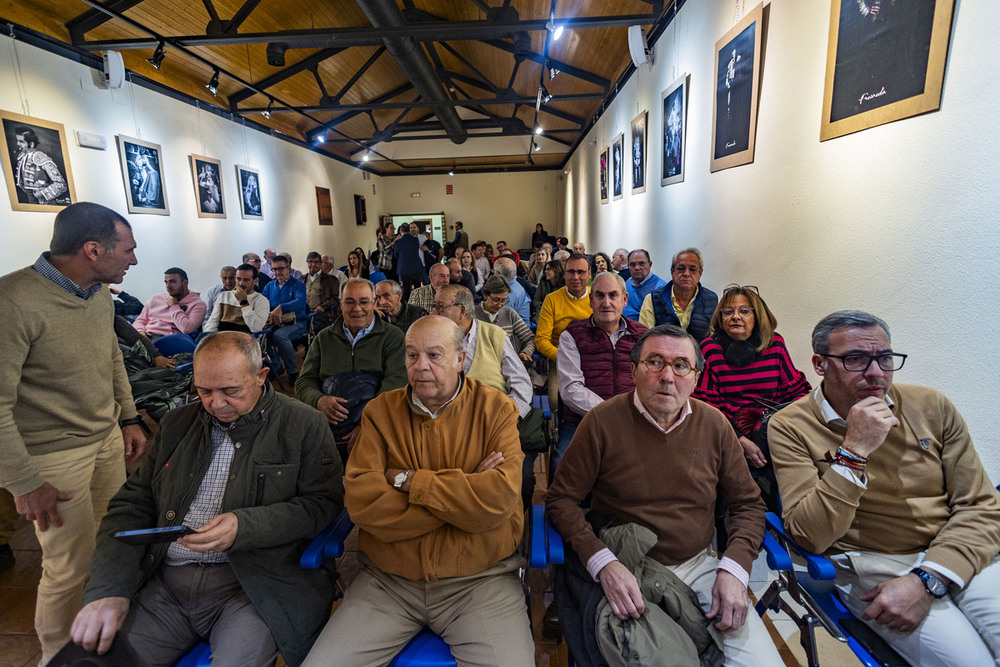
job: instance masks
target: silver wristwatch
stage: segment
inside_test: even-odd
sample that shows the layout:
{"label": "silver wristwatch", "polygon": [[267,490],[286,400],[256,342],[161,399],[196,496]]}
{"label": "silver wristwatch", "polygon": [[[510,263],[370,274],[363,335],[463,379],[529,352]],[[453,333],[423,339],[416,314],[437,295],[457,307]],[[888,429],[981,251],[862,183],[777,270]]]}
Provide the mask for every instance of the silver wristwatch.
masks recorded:
{"label": "silver wristwatch", "polygon": [[393,479],[393,488],[397,490],[401,490],[402,485],[407,481],[408,476],[411,471],[408,470],[397,473]]}

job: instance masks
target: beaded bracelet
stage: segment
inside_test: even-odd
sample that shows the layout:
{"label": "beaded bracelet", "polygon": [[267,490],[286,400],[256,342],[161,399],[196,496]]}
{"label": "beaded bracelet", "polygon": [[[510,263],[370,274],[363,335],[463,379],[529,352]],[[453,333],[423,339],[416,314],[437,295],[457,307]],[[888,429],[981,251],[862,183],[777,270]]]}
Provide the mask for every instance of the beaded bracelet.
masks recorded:
{"label": "beaded bracelet", "polygon": [[850,459],[842,455],[839,449],[837,453],[833,458],[831,463],[843,465],[851,469],[863,472],[867,466],[867,461],[862,462]]}
{"label": "beaded bracelet", "polygon": [[868,463],[868,458],[861,456],[842,446],[838,448],[835,456],[843,458],[863,465]]}

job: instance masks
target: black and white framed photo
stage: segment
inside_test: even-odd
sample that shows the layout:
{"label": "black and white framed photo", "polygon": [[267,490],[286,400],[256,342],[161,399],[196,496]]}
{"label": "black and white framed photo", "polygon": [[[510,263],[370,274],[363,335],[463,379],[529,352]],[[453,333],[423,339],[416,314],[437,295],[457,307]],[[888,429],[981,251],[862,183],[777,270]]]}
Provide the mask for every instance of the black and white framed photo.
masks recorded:
{"label": "black and white framed photo", "polygon": [[243,219],[263,220],[260,188],[259,171],[248,166],[236,165],[237,181],[239,189],[241,215]]}
{"label": "black and white framed photo", "polygon": [[758,5],[716,43],[715,55],[716,91],[714,98],[713,129],[713,142],[710,171],[714,172],[723,169],[753,162],[759,89],[761,54],[761,43],[763,28],[763,5]]}
{"label": "black and white framed photo", "polygon": [[198,213],[198,217],[207,218],[226,218],[222,181],[221,164],[220,160],[194,154],[190,154],[190,160]]}
{"label": "black and white framed photo", "polygon": [[123,135],[116,135],[123,178],[125,186],[128,212],[133,214],[138,213],[169,215],[169,208],[166,193],[161,160],[161,146]]}
{"label": "black and white framed photo", "polygon": [[684,182],[684,164],[685,152],[688,75],[684,74],[661,94],[663,126],[662,130],[663,142],[661,173],[661,186]]}
{"label": "black and white framed photo", "polygon": [[600,204],[606,204],[609,200],[609,166],[608,162],[609,158],[609,149],[606,145],[600,155]]}
{"label": "black and white framed photo", "polygon": [[620,199],[623,195],[623,142],[624,134],[620,132],[613,142],[611,150],[612,156],[612,191],[613,199]]}
{"label": "black and white framed photo", "polygon": [[632,194],[637,194],[645,192],[646,186],[646,152],[647,120],[648,112],[644,110],[631,121],[631,156],[632,186]]}
{"label": "black and white framed photo", "polygon": [[64,125],[6,111],[0,111],[0,117],[5,145],[2,155],[5,176],[12,209],[16,211],[56,212],[77,201],[70,165]]}
{"label": "black and white framed photo", "polygon": [[882,0],[832,0],[820,141],[822,141],[934,110],[940,107],[954,5],[954,0],[909,0],[905,2]]}

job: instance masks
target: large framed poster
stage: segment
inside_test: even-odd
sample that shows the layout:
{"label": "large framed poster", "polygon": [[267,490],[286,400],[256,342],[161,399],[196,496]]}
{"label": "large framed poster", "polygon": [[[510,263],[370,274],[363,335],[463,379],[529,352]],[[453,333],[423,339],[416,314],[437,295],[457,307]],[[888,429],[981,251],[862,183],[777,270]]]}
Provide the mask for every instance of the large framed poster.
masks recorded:
{"label": "large framed poster", "polygon": [[609,149],[606,145],[600,155],[600,204],[607,204],[609,200],[608,191],[609,193],[609,167],[608,163],[609,155]]}
{"label": "large framed poster", "polygon": [[938,109],[940,104],[955,0],[832,0],[820,141]]}
{"label": "large framed poster", "polygon": [[623,195],[623,141],[624,133],[619,133],[612,143],[612,191],[613,199],[620,199]]}
{"label": "large framed poster", "polygon": [[713,141],[710,168],[711,172],[753,162],[759,88],[761,55],[761,43],[763,28],[763,5],[758,5],[716,43],[715,55],[716,93],[714,97],[713,130]]}
{"label": "large framed poster", "polygon": [[226,218],[222,183],[221,162],[216,159],[194,154],[190,154],[190,160],[197,205],[198,217],[211,218]]}
{"label": "large framed poster", "polygon": [[159,145],[123,135],[116,135],[120,161],[126,191],[127,207],[130,214],[143,213],[163,215],[169,215],[169,208],[166,195],[162,165],[162,153]]}
{"label": "large framed poster", "polygon": [[645,192],[646,186],[646,152],[648,111],[643,111],[631,121],[631,144],[632,194],[637,194]]}
{"label": "large framed poster", "polygon": [[684,74],[661,94],[663,147],[661,165],[661,186],[682,182],[684,178],[684,164],[685,152],[688,75]]}
{"label": "large framed poster", "polygon": [[6,111],[0,111],[0,118],[6,150],[0,151],[12,209],[16,211],[56,212],[77,201],[74,183],[69,163],[65,129],[61,124]]}

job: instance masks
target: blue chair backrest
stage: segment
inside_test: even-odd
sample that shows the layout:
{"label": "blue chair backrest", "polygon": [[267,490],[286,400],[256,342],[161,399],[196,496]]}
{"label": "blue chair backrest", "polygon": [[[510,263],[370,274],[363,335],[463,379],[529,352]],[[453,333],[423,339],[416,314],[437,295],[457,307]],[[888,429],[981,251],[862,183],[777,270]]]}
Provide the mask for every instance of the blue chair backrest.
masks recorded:
{"label": "blue chair backrest", "polygon": [[191,336],[184,334],[170,334],[157,340],[153,343],[157,350],[163,355],[168,357],[177,354],[187,352],[193,352],[195,349],[195,343]]}

